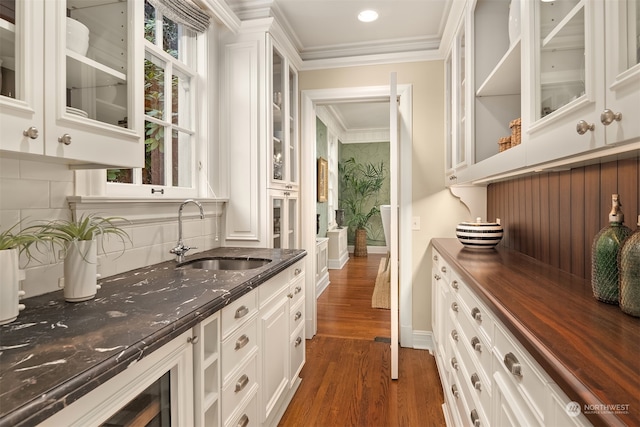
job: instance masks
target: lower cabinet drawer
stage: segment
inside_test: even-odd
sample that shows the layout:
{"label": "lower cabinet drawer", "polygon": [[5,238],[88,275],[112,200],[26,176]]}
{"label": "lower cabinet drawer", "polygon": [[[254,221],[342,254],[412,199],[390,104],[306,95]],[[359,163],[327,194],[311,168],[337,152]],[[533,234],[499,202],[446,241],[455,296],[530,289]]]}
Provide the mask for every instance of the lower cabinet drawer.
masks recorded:
{"label": "lower cabinet drawer", "polygon": [[222,338],[224,339],[237,328],[253,317],[258,312],[257,294],[256,290],[254,290],[244,295],[221,310],[221,324]]}
{"label": "lower cabinet drawer", "polygon": [[222,342],[221,349],[221,372],[223,385],[225,384],[236,369],[238,365],[242,363],[249,354],[257,352],[258,338],[258,327],[256,317],[243,326]]}
{"label": "lower cabinet drawer", "polygon": [[257,355],[254,355],[245,363],[230,377],[228,382],[223,386],[222,395],[222,419],[226,420],[254,389],[257,389],[258,380],[257,371]]}
{"label": "lower cabinet drawer", "polygon": [[[475,419],[477,421],[476,426],[489,426],[489,420],[486,414],[490,414],[491,396],[486,385],[487,381],[477,378],[472,380],[472,376],[478,376],[473,365],[469,366],[464,364],[464,358],[458,351],[454,350],[454,358],[458,361],[458,365],[457,369],[452,369],[452,377],[454,378],[460,392],[464,396],[464,400],[467,406],[466,411],[461,414],[462,421],[463,425],[469,425],[474,426]],[[477,383],[480,383],[479,389],[475,388]]]}
{"label": "lower cabinet drawer", "polygon": [[257,388],[254,388],[250,394],[252,395],[249,400],[230,416],[223,424],[226,427],[256,427],[260,425],[258,414]]}
{"label": "lower cabinet drawer", "polygon": [[549,386],[552,381],[547,376],[542,369],[538,367],[536,362],[529,358],[507,331],[506,332],[501,325],[495,324],[495,345],[494,349],[495,361],[495,369],[505,373],[508,380],[532,409],[537,418],[544,424],[546,423],[544,415],[546,410],[549,394]]}
{"label": "lower cabinet drawer", "polygon": [[291,335],[290,346],[290,380],[292,384],[295,381],[304,365],[305,359],[305,352],[306,346],[304,330],[304,325],[302,325]]}

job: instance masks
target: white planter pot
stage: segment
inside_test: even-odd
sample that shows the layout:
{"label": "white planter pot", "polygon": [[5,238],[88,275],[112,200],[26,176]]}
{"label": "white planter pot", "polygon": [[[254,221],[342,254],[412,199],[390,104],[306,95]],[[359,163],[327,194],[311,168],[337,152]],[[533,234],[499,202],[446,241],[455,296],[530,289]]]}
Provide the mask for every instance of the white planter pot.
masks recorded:
{"label": "white planter pot", "polygon": [[20,310],[25,308],[24,304],[19,304],[19,299],[25,292],[19,290],[19,282],[24,279],[24,271],[19,269],[19,253],[18,249],[8,249],[6,250],[0,250],[0,325],[9,323],[16,319]]}
{"label": "white planter pot", "polygon": [[96,240],[86,241],[74,241],[67,244],[66,255],[64,261],[64,283],[63,287],[65,300],[69,302],[77,302],[84,301],[94,298],[99,287],[97,284],[97,244]]}

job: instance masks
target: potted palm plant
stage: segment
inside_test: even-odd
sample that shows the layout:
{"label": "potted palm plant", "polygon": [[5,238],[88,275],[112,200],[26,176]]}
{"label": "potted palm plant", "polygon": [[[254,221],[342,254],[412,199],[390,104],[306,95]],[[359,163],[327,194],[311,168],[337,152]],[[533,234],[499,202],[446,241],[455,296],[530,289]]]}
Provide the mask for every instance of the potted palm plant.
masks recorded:
{"label": "potted palm plant", "polygon": [[0,233],[0,325],[9,323],[16,319],[20,310],[24,309],[24,305],[19,304],[19,298],[25,293],[19,289],[19,282],[24,279],[24,271],[19,268],[19,254],[25,253],[30,261],[33,257],[30,251],[30,246],[44,240],[44,236],[39,230],[29,229],[19,229],[20,222],[10,228]]}
{"label": "potted palm plant", "polygon": [[52,221],[40,227],[43,234],[53,245],[63,246],[64,262],[64,284],[63,288],[65,300],[72,302],[78,302],[88,300],[94,297],[99,287],[97,283],[97,261],[98,243],[97,238],[101,237],[101,252],[106,253],[104,245],[105,238],[116,237],[122,244],[124,249],[127,241],[131,241],[129,235],[118,224],[126,220],[120,217],[104,217],[91,214],[81,216],[76,220],[58,220]]}
{"label": "potted palm plant", "polygon": [[367,232],[369,228],[369,221],[371,217],[379,213],[377,196],[383,186],[385,178],[385,172],[384,161],[378,164],[368,163],[364,164],[356,162],[356,158],[352,157],[338,164],[338,169],[340,181],[340,204],[347,214],[347,225],[355,228],[354,257],[367,256]]}

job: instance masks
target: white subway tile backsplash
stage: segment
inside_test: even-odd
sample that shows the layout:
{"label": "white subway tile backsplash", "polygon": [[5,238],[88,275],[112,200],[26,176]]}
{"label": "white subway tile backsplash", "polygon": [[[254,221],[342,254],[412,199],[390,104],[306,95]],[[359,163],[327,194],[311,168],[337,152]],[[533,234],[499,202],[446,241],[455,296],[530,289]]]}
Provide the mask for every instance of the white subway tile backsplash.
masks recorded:
{"label": "white subway tile backsplash", "polygon": [[49,206],[53,208],[69,209],[69,205],[67,199],[69,195],[73,194],[74,188],[73,182],[57,181],[52,181],[50,184],[50,197]]}
{"label": "white subway tile backsplash", "polygon": [[46,181],[39,181],[16,179],[8,179],[2,178],[0,181],[0,206],[4,209],[18,209],[41,208],[48,208],[49,200],[49,183]]}
{"label": "white subway tile backsplash", "polygon": [[70,169],[67,165],[55,163],[31,161],[22,160],[20,163],[20,178],[27,180],[58,181],[74,183],[74,171]]}
{"label": "white subway tile backsplash", "polygon": [[0,157],[0,178],[20,178],[20,173],[19,160],[6,158],[4,157]]}

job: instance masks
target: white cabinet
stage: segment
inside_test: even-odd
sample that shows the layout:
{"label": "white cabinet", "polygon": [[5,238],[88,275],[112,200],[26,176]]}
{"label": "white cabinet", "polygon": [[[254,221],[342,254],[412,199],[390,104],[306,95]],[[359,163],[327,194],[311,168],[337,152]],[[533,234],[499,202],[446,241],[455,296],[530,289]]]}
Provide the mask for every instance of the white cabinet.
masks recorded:
{"label": "white cabinet", "polygon": [[272,248],[280,248],[293,249],[299,247],[299,227],[298,223],[299,201],[299,197],[297,192],[277,190],[269,190],[269,201],[270,211],[269,222],[271,225],[270,243]]}
{"label": "white cabinet", "polygon": [[[570,167],[574,164],[637,151],[640,147],[640,122],[632,119],[640,99],[640,69],[638,53],[639,4],[637,0],[612,1],[568,0],[549,2],[518,0],[468,0],[445,62],[449,106],[447,112],[446,185],[488,181],[547,168]],[[498,141],[503,137],[511,137],[510,148],[500,152]],[[519,131],[512,125],[517,118],[522,122]],[[521,23],[520,33],[515,26],[509,27],[515,20]],[[460,159],[458,153],[467,153],[465,159]],[[466,58],[466,73],[462,64]]]}
{"label": "white cabinet", "polygon": [[200,427],[216,427],[220,426],[220,344],[220,315],[216,313],[195,326],[193,330],[194,342],[194,425]]}
{"label": "white cabinet", "polygon": [[[35,1],[15,0],[15,17],[0,18],[0,56],[3,60],[2,71],[4,77],[0,99],[0,127],[4,130],[0,148],[4,154],[23,157],[37,156],[78,166],[96,164],[126,167],[141,167],[144,161],[140,130],[141,126],[142,96],[133,96],[141,90],[142,68],[142,33],[143,3],[134,1],[108,1],[93,3],[78,0],[58,1]],[[67,43],[67,26],[79,22],[89,30],[88,50],[84,52]]]}
{"label": "white cabinet", "polygon": [[316,295],[320,295],[329,284],[328,259],[328,244],[329,238],[316,238],[316,269],[315,273]]}
{"label": "white cabinet", "polygon": [[327,237],[329,238],[328,247],[328,269],[341,269],[347,263],[349,258],[348,249],[348,245],[347,228],[338,228],[327,231]]}
{"label": "white cabinet", "polygon": [[158,423],[184,426],[193,425],[193,346],[192,331],[187,331],[151,354],[136,362],[129,365],[127,369],[97,388],[93,390],[39,425],[55,427],[62,425],[82,427],[90,425],[145,425],[155,418]]}
{"label": "white cabinet", "polygon": [[[571,401],[527,351],[463,281],[438,252],[434,251],[432,268],[433,324],[436,362],[442,383],[445,400],[444,409],[448,424],[459,425],[504,426],[591,425],[583,414],[569,414],[566,410]],[[570,417],[571,423],[564,423]]]}
{"label": "white cabinet", "polygon": [[[228,198],[226,240],[235,245],[293,248],[299,247],[298,225],[299,151],[298,135],[297,74],[295,66],[289,58],[297,53],[291,47],[278,43],[274,34],[282,32],[272,18],[246,21],[238,34],[221,33],[221,133],[225,146],[222,153],[228,161],[223,163],[223,172],[227,178]],[[242,164],[233,168],[225,164]]]}

